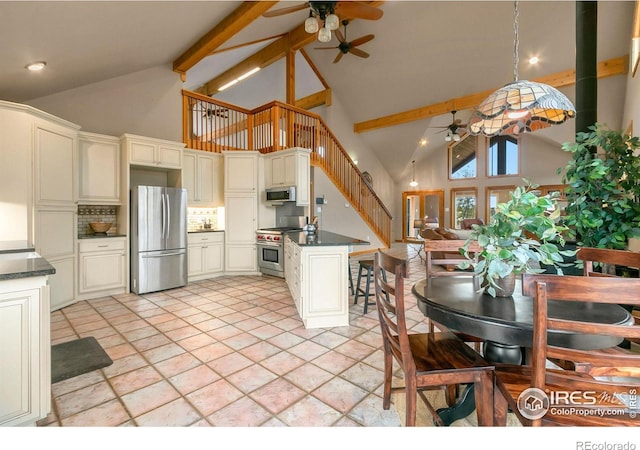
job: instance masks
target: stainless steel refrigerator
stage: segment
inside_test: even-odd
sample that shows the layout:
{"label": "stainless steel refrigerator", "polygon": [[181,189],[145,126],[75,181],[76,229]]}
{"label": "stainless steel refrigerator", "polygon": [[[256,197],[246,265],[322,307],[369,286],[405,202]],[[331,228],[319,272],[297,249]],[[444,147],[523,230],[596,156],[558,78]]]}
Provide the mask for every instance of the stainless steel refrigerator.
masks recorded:
{"label": "stainless steel refrigerator", "polygon": [[149,186],[137,186],[131,193],[131,290],[138,294],[153,292],[187,285],[187,196],[186,189]]}

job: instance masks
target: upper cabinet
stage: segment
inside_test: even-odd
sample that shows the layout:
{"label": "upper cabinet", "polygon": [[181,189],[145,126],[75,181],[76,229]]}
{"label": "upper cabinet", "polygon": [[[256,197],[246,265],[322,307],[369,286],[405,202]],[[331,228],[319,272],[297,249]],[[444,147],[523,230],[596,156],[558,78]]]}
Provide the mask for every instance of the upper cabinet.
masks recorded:
{"label": "upper cabinet", "polygon": [[231,152],[223,152],[224,155],[232,156],[225,158],[224,171],[224,189],[225,193],[257,193],[257,188],[258,178],[257,174],[258,168],[258,156],[259,152],[253,151],[233,151]]}
{"label": "upper cabinet", "polygon": [[276,187],[291,186],[296,186],[296,206],[308,206],[310,202],[310,149],[294,148],[293,149],[280,151],[266,155],[265,158],[265,183],[267,189]]}
{"label": "upper cabinet", "polygon": [[75,152],[76,146],[77,130],[69,129],[45,122],[35,124],[34,137],[34,171],[35,199],[36,205],[65,206],[73,205],[77,199],[75,181],[76,159]]}
{"label": "upper cabinet", "polygon": [[120,204],[120,139],[116,137],[84,132],[80,132],[78,136],[79,150],[79,204]]}
{"label": "upper cabinet", "polygon": [[220,206],[224,204],[223,168],[223,158],[222,154],[184,149],[183,156],[182,187],[187,189],[188,206]]}
{"label": "upper cabinet", "polygon": [[129,164],[141,166],[150,166],[159,168],[174,169],[181,169],[184,144],[176,142],[127,134],[124,134],[121,138],[121,143],[126,151]]}

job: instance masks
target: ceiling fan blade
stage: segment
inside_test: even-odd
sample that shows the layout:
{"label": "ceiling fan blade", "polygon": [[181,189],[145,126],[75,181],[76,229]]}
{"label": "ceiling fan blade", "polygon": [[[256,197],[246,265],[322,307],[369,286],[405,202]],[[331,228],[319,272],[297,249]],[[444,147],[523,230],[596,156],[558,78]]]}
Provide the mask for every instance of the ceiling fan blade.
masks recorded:
{"label": "ceiling fan blade", "polygon": [[309,8],[310,4],[306,2],[299,5],[292,6],[278,9],[271,11],[262,12],[262,16],[267,18],[280,16],[283,15],[299,11],[305,9]]}
{"label": "ceiling fan blade", "polygon": [[335,7],[335,12],[341,17],[345,16],[350,18],[354,18],[370,20],[377,20],[381,18],[383,14],[383,11],[377,8],[361,2],[351,1],[339,1]]}
{"label": "ceiling fan blade", "polygon": [[334,64],[338,62],[339,62],[343,55],[344,54],[340,51],[336,57],[333,62]]}
{"label": "ceiling fan blade", "polygon": [[365,36],[363,36],[354,40],[351,42],[351,46],[354,47],[361,45],[374,39],[375,35],[371,34]]}
{"label": "ceiling fan blade", "polygon": [[334,32],[340,43],[341,42],[345,42],[345,38],[339,29],[335,29]]}
{"label": "ceiling fan blade", "polygon": [[366,52],[356,48],[351,48],[350,47],[349,52],[357,56],[364,58],[368,58],[370,55]]}

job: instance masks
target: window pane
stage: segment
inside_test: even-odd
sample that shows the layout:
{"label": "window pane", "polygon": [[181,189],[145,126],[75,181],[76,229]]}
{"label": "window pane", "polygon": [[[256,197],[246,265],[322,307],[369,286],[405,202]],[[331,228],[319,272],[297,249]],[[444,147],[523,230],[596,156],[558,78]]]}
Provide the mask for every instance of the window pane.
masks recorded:
{"label": "window pane", "polygon": [[476,149],[477,137],[469,134],[465,134],[460,141],[449,145],[448,149],[449,153],[449,179],[456,179],[475,178],[477,173],[476,166]]}
{"label": "window pane", "polygon": [[477,217],[477,210],[476,206],[477,204],[476,193],[473,191],[455,191],[453,199],[454,205],[453,227],[457,229],[461,228],[461,221],[464,219]]}
{"label": "window pane", "polygon": [[498,136],[490,138],[490,142],[488,160],[488,176],[513,175],[518,175],[518,143],[517,139],[510,136]]}

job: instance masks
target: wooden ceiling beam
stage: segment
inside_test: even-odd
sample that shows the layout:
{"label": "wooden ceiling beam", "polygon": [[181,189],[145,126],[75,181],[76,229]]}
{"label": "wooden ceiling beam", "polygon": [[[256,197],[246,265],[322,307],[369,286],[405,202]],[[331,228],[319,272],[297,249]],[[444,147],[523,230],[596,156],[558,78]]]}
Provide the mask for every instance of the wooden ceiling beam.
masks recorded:
{"label": "wooden ceiling beam", "polygon": [[[473,108],[480,104],[483,100],[498,88],[460,97],[414,109],[354,124],[354,132],[360,133],[411,122],[449,113],[454,110],[458,111]],[[628,55],[601,62],[598,64],[597,73],[598,79],[617,75],[622,75],[628,73]],[[558,88],[575,84],[575,70],[569,70],[531,80]]]}
{"label": "wooden ceiling beam", "polygon": [[173,62],[173,70],[181,74],[184,82],[187,71],[256,19],[264,12],[271,8],[278,1],[245,1],[236,9],[196,42],[195,44]]}
{"label": "wooden ceiling beam", "polygon": [[327,88],[328,89],[323,90],[297,100],[296,99],[295,106],[301,109],[308,110],[322,105],[331,106],[332,100],[332,94],[331,89]]}
{"label": "wooden ceiling beam", "polygon": [[[223,73],[203,84],[196,92],[209,96],[213,95],[217,92],[219,87],[237,78],[257,66],[262,69],[284,57],[291,51],[296,51],[301,49],[308,44],[316,40],[316,34],[307,33],[304,28],[304,22],[298,26],[290,30],[287,34],[261,50],[250,56],[233,67]],[[365,3],[377,7],[384,3],[383,1],[371,1]],[[347,20],[356,20],[349,18],[344,18]]]}

